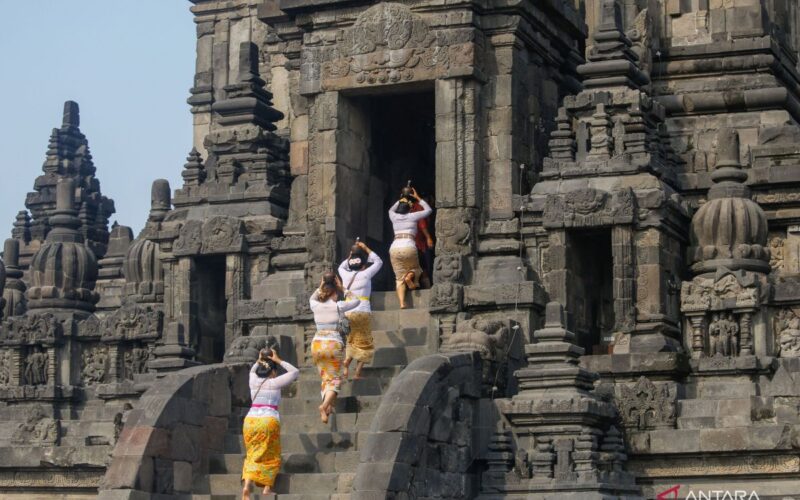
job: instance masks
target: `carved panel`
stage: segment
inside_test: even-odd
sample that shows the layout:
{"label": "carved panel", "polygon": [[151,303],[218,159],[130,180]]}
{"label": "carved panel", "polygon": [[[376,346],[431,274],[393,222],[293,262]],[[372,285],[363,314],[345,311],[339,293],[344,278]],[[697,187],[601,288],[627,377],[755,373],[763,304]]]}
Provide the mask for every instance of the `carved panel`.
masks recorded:
{"label": "carved panel", "polygon": [[242,251],[243,239],[243,226],[241,220],[235,218],[218,216],[206,221],[203,225],[202,230],[202,253],[206,254],[219,253],[234,253]]}
{"label": "carved panel", "polygon": [[776,316],[775,333],[780,357],[800,357],[800,319],[795,311],[787,308],[780,311]]}
{"label": "carved panel", "polygon": [[433,275],[433,277],[435,282],[439,283],[450,282],[457,282],[461,280],[462,270],[462,258],[460,255],[446,254],[435,257]]}
{"label": "carved panel", "polygon": [[438,209],[436,216],[436,234],[437,238],[436,247],[436,253],[440,255],[445,254],[464,255],[470,253],[470,245],[473,232],[472,222],[473,218],[467,210],[463,209]]}
{"label": "carved panel", "polygon": [[105,382],[108,374],[110,362],[109,350],[108,346],[89,346],[83,348],[81,363],[81,374],[85,385],[92,385]]}
{"label": "carved panel", "polygon": [[123,359],[123,377],[128,380],[133,380],[135,375],[145,373],[147,372],[147,363],[150,357],[151,349],[147,347],[139,345],[136,345],[125,351]]}
{"label": "carved panel", "polygon": [[390,84],[410,81],[429,80],[447,76],[472,75],[478,62],[475,31],[470,28],[437,32],[431,29],[423,18],[410,10],[407,5],[386,2],[377,4],[361,13],[352,26],[339,31],[336,45],[306,44],[302,55],[303,91],[308,92],[326,90],[335,90],[360,86]]}
{"label": "carved panel", "polygon": [[173,246],[173,253],[176,255],[191,255],[200,253],[202,242],[202,222],[194,220],[188,221],[180,228],[179,235]]}
{"label": "carved panel", "polygon": [[51,313],[41,313],[9,318],[4,324],[0,332],[0,343],[16,345],[23,344],[35,344],[39,343],[52,345],[61,337],[63,328],[60,322]]}
{"label": "carved panel", "polygon": [[34,346],[29,348],[24,358],[23,365],[23,385],[45,385],[48,381],[48,369],[50,361],[47,352],[42,348],[38,346]]}
{"label": "carved panel", "polygon": [[431,310],[439,312],[444,312],[449,311],[454,312],[458,310],[463,300],[463,286],[453,283],[436,283],[431,290]]}
{"label": "carved panel", "polygon": [[13,379],[12,374],[14,367],[12,353],[8,350],[2,350],[0,353],[0,388],[7,387],[11,384]]}
{"label": "carved panel", "polygon": [[162,330],[163,312],[151,306],[141,305],[128,302],[102,321],[102,340],[111,341],[127,339],[148,339],[157,338]]}
{"label": "carved panel", "polygon": [[635,428],[642,430],[663,427],[674,427],[676,419],[676,413],[675,409],[676,395],[671,392],[667,383],[657,385],[642,375],[634,385],[619,385],[616,401],[624,426],[628,428]]}
{"label": "carved panel", "polygon": [[589,227],[608,226],[618,224],[632,224],[636,218],[635,195],[631,189],[623,190],[611,194],[607,192],[591,188],[585,188],[562,194],[552,194],[547,196],[543,213],[543,225],[550,228],[569,227]]}
{"label": "carved panel", "polygon": [[47,417],[43,408],[39,406],[33,406],[29,411],[28,415],[25,422],[19,424],[12,436],[11,441],[16,444],[51,445],[57,445],[60,437],[60,421]]}

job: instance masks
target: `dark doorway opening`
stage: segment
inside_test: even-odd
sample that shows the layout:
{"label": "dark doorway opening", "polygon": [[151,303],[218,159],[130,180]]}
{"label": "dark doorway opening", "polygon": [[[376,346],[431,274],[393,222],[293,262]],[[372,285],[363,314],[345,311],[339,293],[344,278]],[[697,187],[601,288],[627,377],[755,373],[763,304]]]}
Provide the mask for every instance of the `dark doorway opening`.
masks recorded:
{"label": "dark doorway opening", "polygon": [[[347,180],[353,183],[345,188],[352,194],[340,212],[344,229],[348,232],[346,241],[340,240],[340,261],[346,257],[355,236],[360,236],[384,261],[383,269],[373,280],[373,291],[394,290],[394,274],[389,258],[389,248],[395,236],[387,212],[400,195],[400,191],[409,180],[421,196],[435,208],[436,164],[436,122],[434,94],[432,90],[409,93],[353,96],[344,103],[348,119],[341,126],[344,132],[340,135],[346,140],[344,158],[359,158],[358,165],[349,166],[356,173]],[[435,234],[434,215],[427,219],[431,235]]]}
{"label": "dark doorway opening", "polygon": [[196,258],[194,269],[195,278],[192,285],[193,299],[196,308],[195,325],[197,333],[195,342],[196,356],[197,360],[205,364],[219,363],[223,361],[225,349],[225,334],[227,299],[225,291],[226,269],[226,262],[224,254],[219,256],[209,256]]}
{"label": "dark doorway opening", "polygon": [[613,279],[613,260],[610,229],[578,231],[569,233],[568,263],[569,267],[568,296],[568,308],[571,318],[571,327],[578,337],[579,345],[585,349],[587,354],[607,354],[615,325]]}
{"label": "dark doorway opening", "polygon": [[[381,206],[382,224],[370,224],[369,244],[385,261],[384,269],[374,281],[374,290],[394,290],[394,276],[389,259],[389,249],[394,237],[391,223],[388,218],[387,211],[399,197],[400,191],[410,181],[420,195],[435,207],[436,154],[434,92],[415,93],[368,97],[368,102],[371,143],[369,150],[370,171],[381,191],[370,195],[383,199],[380,204],[372,202],[371,206]],[[429,234],[435,235],[434,216],[427,219]]]}

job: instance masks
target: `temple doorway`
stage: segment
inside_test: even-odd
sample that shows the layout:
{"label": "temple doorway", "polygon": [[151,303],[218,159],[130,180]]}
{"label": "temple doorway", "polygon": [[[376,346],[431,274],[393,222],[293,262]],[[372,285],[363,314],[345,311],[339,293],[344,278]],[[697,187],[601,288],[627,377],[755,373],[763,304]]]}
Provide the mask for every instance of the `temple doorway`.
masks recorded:
{"label": "temple doorway", "polygon": [[[389,248],[393,239],[392,226],[388,218],[388,209],[398,199],[401,188],[410,180],[420,195],[435,207],[435,194],[436,152],[434,94],[432,90],[397,94],[361,95],[345,99],[345,112],[348,117],[344,138],[352,139],[342,152],[345,162],[358,163],[358,173],[350,177],[347,191],[353,195],[341,212],[351,217],[343,223],[354,233],[339,243],[343,259],[355,236],[360,236],[384,261],[384,268],[373,281],[373,290],[394,290],[394,278],[389,259]],[[428,218],[429,232],[435,235],[434,216]]]}
{"label": "temple doorway", "polygon": [[196,343],[195,347],[197,360],[204,364],[222,363],[225,350],[225,334],[227,299],[225,288],[226,272],[226,263],[224,255],[195,257],[194,268],[194,279],[192,285],[192,298],[196,308],[195,322],[196,334],[194,338]]}
{"label": "temple doorway", "polygon": [[568,233],[568,265],[570,271],[568,285],[568,310],[571,316],[571,329],[576,333],[579,345],[585,349],[586,354],[607,354],[615,325],[614,310],[613,269],[613,258],[611,240],[611,233],[609,229],[575,231]]}

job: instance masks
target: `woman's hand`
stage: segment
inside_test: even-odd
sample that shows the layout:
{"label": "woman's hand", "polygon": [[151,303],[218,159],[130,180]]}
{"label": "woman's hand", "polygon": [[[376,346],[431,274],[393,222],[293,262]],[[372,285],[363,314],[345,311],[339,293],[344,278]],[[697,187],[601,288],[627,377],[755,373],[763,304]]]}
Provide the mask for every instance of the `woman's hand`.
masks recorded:
{"label": "woman's hand", "polygon": [[357,246],[363,250],[368,254],[372,252],[371,251],[367,245],[360,241],[356,243]]}
{"label": "woman's hand", "polygon": [[271,349],[271,354],[268,358],[278,364],[280,364],[282,361],[277,352],[275,349]]}
{"label": "woman's hand", "polygon": [[433,248],[434,246],[434,241],[432,237],[428,236],[427,239],[427,245],[429,248]]}
{"label": "woman's hand", "polygon": [[417,193],[415,188],[414,187],[410,187],[412,196],[418,200],[419,199],[419,195]]}

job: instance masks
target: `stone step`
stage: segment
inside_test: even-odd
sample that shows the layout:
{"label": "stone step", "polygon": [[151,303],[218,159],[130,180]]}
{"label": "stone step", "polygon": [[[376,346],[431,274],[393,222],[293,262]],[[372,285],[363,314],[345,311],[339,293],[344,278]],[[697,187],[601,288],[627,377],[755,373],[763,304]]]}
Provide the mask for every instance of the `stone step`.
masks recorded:
{"label": "stone step", "polygon": [[[345,451],[351,451],[357,449],[358,432],[329,432],[293,433],[281,433],[281,448],[283,453],[302,453],[307,454],[319,452],[327,452],[331,453]],[[224,445],[224,454],[245,454],[245,448],[242,436],[235,434],[226,434]]]}
{"label": "stone step", "polygon": [[697,384],[697,398],[709,400],[730,399],[737,399],[748,398],[755,395],[754,390],[755,385],[751,383],[738,383],[732,380],[728,380],[712,381],[708,380]]}
{"label": "stone step", "polygon": [[[399,310],[399,300],[395,291],[385,291],[383,292],[373,292],[370,301],[373,310]],[[407,304],[412,308],[425,308],[429,307],[430,301],[430,290],[415,290],[407,293]]]}
{"label": "stone step", "polygon": [[[318,413],[318,408],[321,402],[318,391],[311,397],[303,397],[287,398],[282,400],[280,413],[283,420],[287,416]],[[361,411],[376,411],[381,401],[381,396],[346,396],[337,398],[335,405],[335,410],[337,414],[348,413],[353,413]]]}
{"label": "stone step", "polygon": [[[339,473],[321,473],[299,474],[291,474],[279,473],[273,489],[277,493],[279,498],[284,494],[295,494],[312,495],[325,494],[329,495],[338,492],[345,493],[350,491],[352,483],[352,478],[342,478]],[[354,475],[354,473],[350,473],[347,475]]]}
{"label": "stone step", "polygon": [[[283,453],[281,471],[288,474],[331,473],[351,472],[355,471],[359,461],[359,451],[341,451],[340,452],[294,453]],[[244,453],[229,453],[227,454],[212,454],[209,458],[209,474],[240,474],[243,468],[244,458]]]}
{"label": "stone step", "polygon": [[404,310],[373,310],[372,315],[372,327],[374,330],[395,331],[410,328],[428,328],[430,324],[430,314],[428,310],[422,309],[408,309]]}
{"label": "stone step", "polygon": [[429,350],[427,346],[412,346],[408,347],[397,347],[377,349],[371,366],[376,367],[405,366],[417,358],[427,355]]}
{"label": "stone step", "polygon": [[423,345],[427,344],[428,330],[427,325],[426,327],[418,328],[403,327],[398,329],[388,330],[373,330],[372,334],[374,342],[376,348],[385,347],[398,347]]}
{"label": "stone step", "polygon": [[340,432],[350,432],[368,430],[374,416],[376,412],[342,413],[333,415],[329,420],[328,424],[322,424],[318,412],[314,414],[297,415],[287,419],[282,420],[282,433],[299,433],[335,431]]}
{"label": "stone step", "polygon": [[[388,386],[391,381],[390,379],[372,378],[364,378],[357,380],[351,379],[344,381],[340,389],[339,397],[352,396],[368,396],[381,395]],[[314,394],[318,394],[321,387],[319,377],[315,370],[312,375],[298,381],[298,394],[303,395]],[[355,372],[355,364],[351,364],[351,373]]]}

